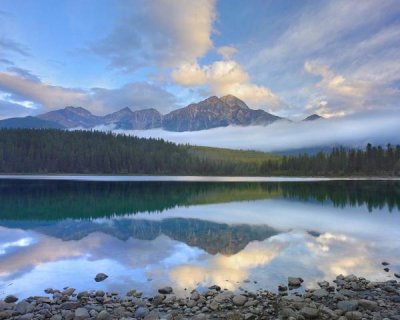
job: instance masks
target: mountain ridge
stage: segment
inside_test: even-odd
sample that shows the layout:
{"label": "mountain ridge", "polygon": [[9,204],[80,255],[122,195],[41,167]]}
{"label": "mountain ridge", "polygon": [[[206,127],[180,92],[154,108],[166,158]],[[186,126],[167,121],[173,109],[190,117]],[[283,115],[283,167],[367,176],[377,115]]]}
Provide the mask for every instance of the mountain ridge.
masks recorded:
{"label": "mountain ridge", "polygon": [[65,129],[65,127],[55,122],[46,120],[31,116],[27,116],[25,117],[17,117],[0,120],[0,128],[3,129],[18,129],[16,128],[23,129]]}
{"label": "mountain ridge", "polygon": [[[113,129],[130,130],[144,130],[160,128],[169,131],[177,132],[206,130],[211,128],[226,127],[231,125],[236,126],[265,126],[277,121],[282,120],[291,121],[289,120],[272,114],[260,109],[250,109],[245,102],[231,94],[221,97],[212,96],[199,102],[190,104],[185,107],[174,110],[164,115],[154,108],[150,108],[132,111],[128,106],[112,113],[101,116],[95,115],[88,110],[82,107],[68,106],[62,109],[55,110],[32,117],[31,118],[42,120],[41,124],[35,124],[33,127],[47,128],[44,121],[48,121],[48,128],[55,128],[76,129],[74,128],[92,129],[98,126],[113,126]],[[30,123],[22,118],[13,118],[12,124],[14,128],[19,127],[19,120],[21,129],[26,127]],[[4,123],[8,119],[0,120],[0,128]],[[317,115],[313,115],[305,119],[309,118]]]}
{"label": "mountain ridge", "polygon": [[67,128],[77,127],[90,128],[100,123],[100,119],[101,117],[93,115],[90,111],[82,107],[67,106],[63,109],[56,110],[41,114],[35,117],[40,119],[54,122],[59,124]]}

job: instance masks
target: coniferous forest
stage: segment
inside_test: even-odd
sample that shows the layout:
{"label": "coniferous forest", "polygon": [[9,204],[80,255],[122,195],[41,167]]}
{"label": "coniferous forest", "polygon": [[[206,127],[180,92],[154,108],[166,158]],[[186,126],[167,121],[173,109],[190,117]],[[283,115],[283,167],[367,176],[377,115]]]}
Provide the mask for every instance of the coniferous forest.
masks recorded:
{"label": "coniferous forest", "polygon": [[3,173],[72,174],[148,174],[185,175],[265,175],[350,176],[376,176],[380,175],[389,176],[400,174],[400,146],[393,146],[389,144],[385,147],[368,145],[364,150],[358,149],[334,148],[330,153],[320,153],[313,155],[306,155],[272,157],[268,161],[263,157],[248,160],[205,157],[197,147],[186,145],[179,145],[159,139],[151,139],[139,138],[125,135],[92,131],[69,131],[50,129],[2,129],[0,133],[0,172]]}
{"label": "coniferous forest", "polygon": [[384,148],[381,146],[373,146],[368,143],[365,149],[348,149],[343,147],[333,148],[330,153],[320,152],[314,155],[302,154],[295,156],[284,156],[279,163],[275,162],[267,161],[262,164],[260,170],[261,173],[272,172],[284,175],[324,176],[383,176],[400,175],[400,145],[394,146],[389,144]]}

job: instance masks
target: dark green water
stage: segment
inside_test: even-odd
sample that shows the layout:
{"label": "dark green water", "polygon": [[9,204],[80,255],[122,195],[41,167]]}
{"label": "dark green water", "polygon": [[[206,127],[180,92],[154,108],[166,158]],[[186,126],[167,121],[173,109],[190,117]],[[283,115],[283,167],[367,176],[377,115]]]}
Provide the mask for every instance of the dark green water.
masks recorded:
{"label": "dark green water", "polygon": [[0,180],[0,220],[24,220],[28,219],[37,220],[60,220],[68,218],[96,218],[107,217],[124,214],[133,214],[145,212],[152,213],[162,212],[175,207],[188,206],[200,204],[223,203],[237,201],[277,198],[291,199],[308,202],[330,203],[335,207],[359,206],[366,205],[369,211],[387,206],[389,211],[400,210],[400,181],[332,181],[310,182],[271,182],[267,183],[231,182],[221,183],[206,182],[116,182],[78,181],[14,180]]}

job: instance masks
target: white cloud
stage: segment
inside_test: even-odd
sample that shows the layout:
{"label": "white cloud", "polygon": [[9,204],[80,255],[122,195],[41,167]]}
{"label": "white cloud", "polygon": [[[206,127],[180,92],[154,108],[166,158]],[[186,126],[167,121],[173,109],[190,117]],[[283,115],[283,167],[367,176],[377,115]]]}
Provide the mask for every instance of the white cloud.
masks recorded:
{"label": "white cloud", "polygon": [[[311,7],[307,8],[301,12],[296,20],[291,23],[289,28],[280,36],[273,46],[267,46],[262,50],[252,59],[251,64],[256,66],[269,61],[274,62],[286,63],[291,61],[286,60],[287,57],[304,58],[308,58],[312,55],[320,52],[326,54],[325,49],[337,49],[341,55],[343,50],[342,44],[347,47],[354,47],[353,41],[343,43],[342,38],[347,35],[354,35],[353,32],[370,25],[382,21],[388,13],[395,15],[400,9],[396,0],[389,0],[379,1],[375,0],[357,1],[338,0],[327,2],[317,6],[313,3]],[[339,55],[334,57],[340,58]]]}
{"label": "white cloud", "polygon": [[355,98],[364,97],[368,90],[369,86],[367,82],[361,81],[350,81],[341,75],[336,74],[327,67],[329,66],[318,64],[313,61],[306,61],[304,64],[304,69],[309,73],[321,76],[322,80],[316,85],[326,90],[331,91],[340,95],[345,96],[351,97]]}
{"label": "white cloud", "polygon": [[[62,108],[69,105],[80,106],[87,108],[96,114],[112,112],[120,109],[124,107],[129,107],[133,109],[155,108],[162,112],[166,112],[175,108],[176,101],[174,96],[160,87],[144,82],[129,83],[119,88],[114,89],[98,88],[94,88],[87,90],[67,88],[51,85],[41,82],[39,78],[29,72],[26,74],[13,74],[0,72],[0,91],[9,102],[23,106],[27,104],[33,104],[44,112],[49,110]],[[10,109],[9,103],[6,108]]]}
{"label": "white cloud", "polygon": [[[348,113],[363,109],[375,109],[397,104],[399,93],[389,89],[399,80],[400,64],[398,57],[400,26],[396,18],[400,13],[400,8],[395,0],[378,1],[376,0],[356,1],[336,0],[302,6],[297,12],[288,18],[287,27],[282,33],[274,34],[273,40],[268,42],[258,41],[263,48],[254,54],[250,51],[243,59],[247,63],[246,68],[252,74],[252,78],[262,83],[274,83],[273,90],[296,106],[300,114],[304,109],[304,105],[309,106],[311,100],[317,100],[313,110],[318,110],[319,101],[328,100],[328,105],[319,110],[327,115],[336,115]],[[304,72],[304,61],[313,62],[312,72],[323,77],[316,87],[312,77]],[[316,60],[320,65],[319,71],[315,64]],[[330,66],[324,70],[321,66]],[[268,31],[273,35],[273,30]]]}
{"label": "white cloud", "polygon": [[224,59],[229,60],[230,60],[235,53],[237,53],[238,50],[236,48],[229,46],[223,46],[219,48],[218,47],[217,51]]}
{"label": "white cloud", "polygon": [[172,73],[172,79],[178,84],[186,86],[194,86],[203,85],[208,81],[206,71],[202,68],[196,63],[186,63],[181,65],[178,69],[175,69]]}
{"label": "white cloud", "polygon": [[47,108],[57,108],[69,105],[84,105],[86,96],[84,91],[79,89],[72,89],[55,86],[34,80],[3,72],[0,72],[0,90],[11,95],[13,100],[17,102],[32,101],[42,105]]}
{"label": "white cloud", "polygon": [[221,60],[205,66],[200,66],[196,63],[187,63],[174,70],[172,74],[172,79],[178,84],[186,86],[200,86],[204,85],[208,87],[211,93],[220,96],[228,94],[232,94],[243,100],[251,106],[258,107],[263,107],[269,110],[273,110],[281,105],[280,99],[268,88],[258,85],[252,84],[248,73],[234,60]]}
{"label": "white cloud", "polygon": [[170,93],[158,86],[144,82],[137,82],[135,83],[129,83],[119,88],[114,89],[96,88],[91,89],[88,94],[88,103],[87,105],[93,109],[103,113],[117,110],[127,106],[132,110],[139,110],[149,108],[154,108],[162,113],[166,113],[176,108],[176,98]]}
{"label": "white cloud", "polygon": [[0,119],[3,119],[13,117],[21,117],[26,116],[32,113],[31,109],[27,108],[20,104],[10,102],[0,99]]}
{"label": "white cloud", "polygon": [[361,108],[365,107],[365,102],[372,89],[372,84],[366,81],[347,79],[343,76],[332,71],[328,66],[312,61],[305,61],[304,66],[304,70],[307,72],[321,77],[321,80],[314,86],[317,91],[317,98],[311,97],[306,108],[306,110],[314,109],[315,112],[326,117],[335,116],[342,116],[346,114],[354,112]]}
{"label": "white cloud", "polygon": [[184,62],[192,62],[206,53],[212,46],[211,36],[213,23],[215,18],[215,0],[159,0],[155,1],[137,0],[135,1],[123,1],[122,6],[123,16],[114,29],[107,37],[92,46],[94,52],[110,60],[112,66],[120,69],[131,70],[144,66],[153,65],[165,67],[176,66]]}

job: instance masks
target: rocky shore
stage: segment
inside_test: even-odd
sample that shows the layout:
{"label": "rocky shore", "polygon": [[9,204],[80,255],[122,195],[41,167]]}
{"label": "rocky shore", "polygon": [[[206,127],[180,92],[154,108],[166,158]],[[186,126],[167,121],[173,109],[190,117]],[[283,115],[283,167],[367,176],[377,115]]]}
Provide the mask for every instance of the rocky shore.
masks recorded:
{"label": "rocky shore", "polygon": [[175,320],[180,319],[286,319],[290,320],[321,319],[355,320],[360,319],[389,320],[400,320],[400,283],[395,279],[383,282],[375,282],[352,275],[344,276],[340,275],[331,283],[325,281],[319,282],[319,288],[306,290],[301,293],[289,290],[303,285],[301,278],[290,277],[287,284],[280,285],[277,293],[261,290],[254,292],[244,291],[240,294],[225,290],[216,285],[203,292],[194,291],[186,298],[177,297],[170,287],[161,288],[158,295],[151,297],[144,297],[142,293],[135,290],[129,292],[123,297],[114,292],[94,291],[77,292],[72,288],[66,288],[62,290],[46,289],[45,293],[49,296],[34,296],[21,301],[15,296],[10,295],[0,301],[0,319],[12,319],[25,320],[30,319],[73,320],[94,319],[99,320],[122,319],[142,319],[146,320],[163,319]]}

